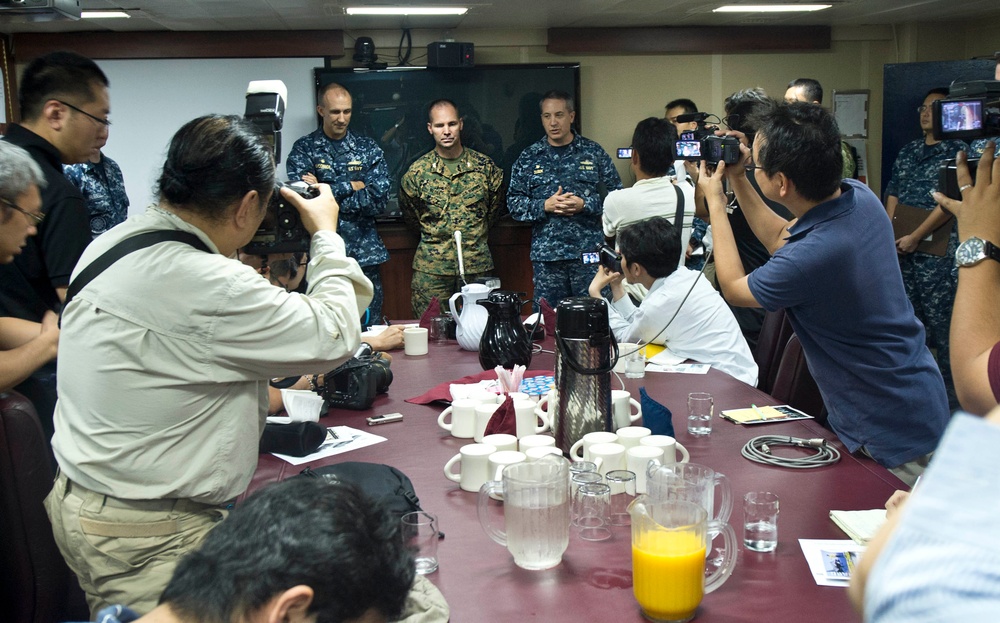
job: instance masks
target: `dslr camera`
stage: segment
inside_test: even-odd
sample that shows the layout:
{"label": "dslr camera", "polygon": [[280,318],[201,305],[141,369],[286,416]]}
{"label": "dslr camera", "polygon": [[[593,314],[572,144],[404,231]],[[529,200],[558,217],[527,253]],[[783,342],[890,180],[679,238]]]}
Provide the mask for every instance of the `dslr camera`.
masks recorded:
{"label": "dslr camera", "polygon": [[678,159],[690,161],[698,161],[705,160],[707,165],[715,167],[720,161],[729,164],[734,164],[740,161],[740,144],[737,138],[729,136],[716,136],[715,132],[719,126],[706,124],[706,119],[711,116],[709,113],[697,112],[678,116],[676,120],[680,123],[695,121],[698,125],[697,129],[681,133],[679,139],[675,144],[675,152]]}
{"label": "dslr camera", "polygon": [[[965,140],[1000,136],[1000,80],[979,80],[978,81],[958,82],[952,84],[947,98],[937,100],[932,103],[932,113],[933,135],[937,140],[954,139]],[[956,175],[956,160],[951,159],[942,163],[939,173],[939,182],[938,187],[943,194],[957,200],[961,200]],[[978,160],[968,160],[968,165],[974,181]]]}
{"label": "dslr camera", "polygon": [[582,263],[586,265],[598,264],[605,267],[612,272],[622,272],[621,264],[622,256],[613,248],[605,243],[600,243],[594,252],[584,252],[581,257]]}
{"label": "dslr camera", "polygon": [[284,199],[279,191],[283,187],[289,188],[304,198],[309,199],[319,196],[319,190],[301,182],[285,184],[278,182],[266,208],[265,217],[251,241],[245,247],[245,253],[253,255],[267,255],[277,253],[295,253],[309,250],[311,237],[302,224],[298,210]]}
{"label": "dslr camera", "polygon": [[370,408],[378,394],[386,393],[393,379],[390,363],[378,353],[369,351],[352,358],[334,370],[325,375],[325,382],[319,393],[330,406],[351,410],[365,410]]}

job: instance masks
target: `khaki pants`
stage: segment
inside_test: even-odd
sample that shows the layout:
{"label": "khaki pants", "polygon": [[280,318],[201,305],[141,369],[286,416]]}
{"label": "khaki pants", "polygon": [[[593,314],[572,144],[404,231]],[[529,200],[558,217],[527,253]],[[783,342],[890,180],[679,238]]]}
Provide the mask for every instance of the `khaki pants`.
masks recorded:
{"label": "khaki pants", "polygon": [[86,595],[92,618],[96,618],[97,611],[111,604],[124,604],[142,615],[154,609],[180,558],[197,547],[206,534],[229,513],[225,509],[181,499],[146,500],[124,500],[94,492],[70,481],[60,472],[45,503],[57,545],[68,565],[77,576]]}

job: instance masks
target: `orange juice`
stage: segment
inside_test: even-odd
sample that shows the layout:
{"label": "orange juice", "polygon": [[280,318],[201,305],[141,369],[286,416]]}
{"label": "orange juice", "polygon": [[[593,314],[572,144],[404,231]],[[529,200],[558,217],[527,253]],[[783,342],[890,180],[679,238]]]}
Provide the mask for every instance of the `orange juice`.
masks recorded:
{"label": "orange juice", "polygon": [[686,621],[692,618],[704,595],[704,581],[706,549],[702,539],[693,532],[657,532],[646,533],[638,544],[634,543],[632,549],[634,594],[645,615],[656,621]]}

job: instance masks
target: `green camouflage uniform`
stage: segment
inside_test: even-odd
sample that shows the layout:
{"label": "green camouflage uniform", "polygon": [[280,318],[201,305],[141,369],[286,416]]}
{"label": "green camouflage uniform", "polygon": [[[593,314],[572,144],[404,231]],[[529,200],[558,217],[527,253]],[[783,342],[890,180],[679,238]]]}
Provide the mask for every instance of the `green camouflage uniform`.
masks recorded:
{"label": "green camouflage uniform", "polygon": [[456,163],[449,165],[433,150],[413,163],[401,179],[399,190],[399,204],[405,220],[410,227],[420,232],[421,238],[413,260],[412,302],[414,314],[419,317],[434,296],[446,301],[456,289],[459,274],[454,232],[459,229],[462,233],[463,262],[467,281],[482,275],[494,268],[488,245],[488,232],[501,204],[503,173],[487,156],[466,148]]}

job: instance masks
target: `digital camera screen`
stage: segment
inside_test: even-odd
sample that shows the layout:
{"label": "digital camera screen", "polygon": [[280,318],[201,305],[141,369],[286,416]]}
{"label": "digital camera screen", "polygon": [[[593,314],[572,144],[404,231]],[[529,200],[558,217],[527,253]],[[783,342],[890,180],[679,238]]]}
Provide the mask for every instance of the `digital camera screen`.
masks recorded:
{"label": "digital camera screen", "polygon": [[583,264],[587,265],[600,263],[600,254],[597,252],[583,252],[581,258]]}
{"label": "digital camera screen", "polygon": [[701,157],[701,141],[678,141],[676,144],[677,155],[682,158],[687,157]]}
{"label": "digital camera screen", "polygon": [[972,101],[941,101],[941,129],[946,132],[953,132],[982,129],[983,124],[982,110],[983,103],[980,99]]}

